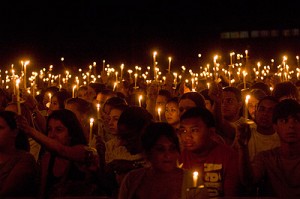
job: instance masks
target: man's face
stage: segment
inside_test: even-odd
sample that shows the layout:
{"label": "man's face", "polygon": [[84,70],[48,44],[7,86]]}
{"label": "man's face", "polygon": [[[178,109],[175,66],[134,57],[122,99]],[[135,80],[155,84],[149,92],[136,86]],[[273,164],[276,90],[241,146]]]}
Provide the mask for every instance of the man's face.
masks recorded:
{"label": "man's face", "polygon": [[271,128],[273,124],[272,123],[272,117],[274,108],[276,104],[276,103],[270,100],[263,100],[259,105],[256,110],[255,115],[255,120],[257,125],[263,128]]}
{"label": "man's face", "polygon": [[187,118],[189,119],[185,119],[180,122],[180,127],[178,131],[183,148],[188,150],[195,151],[201,151],[207,145],[211,128],[208,128],[201,118]]}
{"label": "man's face", "polygon": [[289,116],[286,118],[282,118],[278,119],[276,124],[274,124],[274,127],[278,134],[281,140],[281,142],[289,144],[296,143],[300,143],[300,113],[299,113],[295,116]]}
{"label": "man's face", "polygon": [[232,119],[238,118],[238,117],[240,110],[240,109],[242,105],[240,101],[239,103],[233,92],[229,92],[225,91],[224,93],[223,91],[222,104],[222,113],[225,119],[229,121],[234,120]]}

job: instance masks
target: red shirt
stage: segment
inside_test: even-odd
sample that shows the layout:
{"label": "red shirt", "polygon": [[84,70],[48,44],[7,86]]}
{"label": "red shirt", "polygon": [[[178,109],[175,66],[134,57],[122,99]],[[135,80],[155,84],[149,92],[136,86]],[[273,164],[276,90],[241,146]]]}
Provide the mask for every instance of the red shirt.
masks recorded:
{"label": "red shirt", "polygon": [[183,150],[179,161],[183,164],[183,168],[193,171],[198,171],[200,177],[203,181],[209,192],[209,196],[212,198],[216,197],[229,196],[236,196],[237,194],[239,184],[238,167],[238,159],[237,152],[228,146],[223,144],[214,143],[210,151],[204,152],[199,153],[191,151]]}

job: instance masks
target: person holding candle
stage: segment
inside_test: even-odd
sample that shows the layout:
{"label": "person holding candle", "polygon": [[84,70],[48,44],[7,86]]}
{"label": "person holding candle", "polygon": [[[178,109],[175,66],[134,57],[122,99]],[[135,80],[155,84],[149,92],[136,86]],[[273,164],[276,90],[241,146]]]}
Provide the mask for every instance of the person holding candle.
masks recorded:
{"label": "person holding candle", "polygon": [[232,145],[236,135],[236,128],[243,123],[247,121],[245,119],[241,113],[243,105],[242,99],[242,95],[241,90],[235,87],[229,87],[221,88],[219,84],[213,83],[209,92],[209,95],[214,101],[213,113],[216,121],[217,130],[218,134],[222,136],[226,143],[231,146]]}
{"label": "person holding candle", "polygon": [[[161,112],[160,110],[160,121],[164,121],[164,122],[166,121],[165,114],[165,107],[166,103],[172,96],[170,92],[167,90],[163,89],[158,91],[158,95],[156,97],[156,103],[155,108],[157,111],[160,107]],[[158,119],[158,114],[156,118]]]}
{"label": "person holding candle", "polygon": [[72,96],[67,92],[68,91],[62,90],[60,91],[59,91],[53,94],[50,100],[50,105],[48,111],[48,115],[52,113],[51,112],[55,110],[64,109],[65,107],[65,101]]}
{"label": "person holding candle", "polygon": [[[119,193],[119,199],[148,198],[181,198],[183,199],[188,198],[188,192],[186,190],[193,187],[200,187],[203,183],[202,179],[197,180],[195,184],[193,184],[193,177],[191,172],[178,167],[177,162],[180,155],[180,144],[174,128],[170,124],[164,123],[157,123],[153,122],[147,125],[141,136],[141,142],[143,153],[150,165],[146,167],[134,170],[127,174],[122,182]],[[208,198],[207,189],[204,187],[198,189],[199,193],[198,198]]]}
{"label": "person holding candle", "polygon": [[174,97],[170,99],[169,99],[166,104],[165,107],[165,116],[167,123],[171,125],[174,129],[178,129],[180,124],[179,107],[179,102],[178,104],[179,99],[178,97]]}
{"label": "person holding candle", "polygon": [[[269,150],[263,151],[257,154],[252,162],[250,162],[248,151],[248,138],[244,136],[239,137],[239,168],[240,174],[243,184],[248,187],[259,187],[258,192],[256,196],[274,197],[281,198],[299,198],[300,194],[300,185],[299,181],[300,175],[300,117],[300,105],[296,100],[290,99],[286,99],[279,102],[274,108],[272,119],[273,126],[280,138],[280,146]],[[243,127],[247,129],[247,126]]]}
{"label": "person holding candle", "polygon": [[180,127],[178,131],[182,147],[182,150],[179,163],[182,165],[182,168],[192,171],[199,171],[199,176],[204,182],[204,184],[208,190],[210,197],[215,198],[227,196],[238,196],[238,190],[240,186],[237,163],[238,163],[238,153],[225,144],[218,143],[212,139],[210,134],[215,132],[215,120],[213,114],[205,108],[198,107],[194,107],[189,109],[180,116]]}
{"label": "person holding candle", "polygon": [[97,154],[91,152],[88,148],[82,127],[76,116],[71,110],[64,109],[54,111],[47,117],[47,136],[31,127],[25,119],[21,116],[17,118],[18,129],[23,129],[26,134],[41,143],[47,150],[41,160],[41,177],[40,196],[43,198],[62,196],[81,196],[94,195],[97,189],[95,175],[99,166],[98,158]]}

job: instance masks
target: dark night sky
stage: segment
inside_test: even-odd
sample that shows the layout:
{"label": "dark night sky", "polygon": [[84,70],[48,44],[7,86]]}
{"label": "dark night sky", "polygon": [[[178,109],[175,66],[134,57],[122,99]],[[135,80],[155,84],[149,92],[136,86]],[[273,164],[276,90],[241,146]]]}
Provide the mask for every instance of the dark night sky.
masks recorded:
{"label": "dark night sky", "polygon": [[[59,1],[37,2],[31,1],[18,3],[14,1],[0,6],[0,43],[1,65],[10,64],[19,60],[23,57],[28,57],[37,64],[56,64],[63,55],[67,64],[86,65],[94,61],[100,62],[105,59],[113,64],[118,64],[122,62],[129,64],[139,64],[143,65],[150,64],[152,59],[151,54],[154,49],[159,51],[158,59],[166,59],[171,55],[178,64],[191,63],[195,61],[199,52],[208,54],[215,50],[237,50],[234,48],[245,48],[251,46],[254,52],[256,47],[249,41],[234,41],[229,44],[220,40],[219,35],[221,31],[232,31],[272,29],[299,28],[300,22],[300,14],[297,1],[264,1],[232,0],[228,1],[222,0],[214,0],[206,2],[190,3],[186,1],[179,3],[174,2],[167,4],[147,1],[119,3],[115,1],[104,2],[100,0],[80,1]],[[261,50],[281,48],[282,42],[264,40],[265,44],[257,42],[266,48]],[[293,39],[293,46],[297,46]],[[299,36],[296,40],[299,45]],[[234,43],[238,43],[237,47]]]}

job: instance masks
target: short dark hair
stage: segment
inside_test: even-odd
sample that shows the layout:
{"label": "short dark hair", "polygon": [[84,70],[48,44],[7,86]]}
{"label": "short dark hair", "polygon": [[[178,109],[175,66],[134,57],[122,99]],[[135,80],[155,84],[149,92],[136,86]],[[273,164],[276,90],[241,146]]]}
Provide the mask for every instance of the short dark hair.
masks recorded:
{"label": "short dark hair", "polygon": [[259,107],[261,103],[262,102],[266,100],[272,101],[273,102],[277,104],[279,102],[278,99],[272,96],[266,96],[261,99],[259,101],[257,105],[257,107]]}
{"label": "short dark hair", "polygon": [[150,124],[146,126],[142,134],[141,139],[142,148],[146,154],[151,150],[159,139],[159,138],[164,137],[165,137],[171,142],[175,145],[177,151],[180,153],[180,147],[179,140],[174,128],[169,124],[165,122],[151,122]]}
{"label": "short dark hair", "polygon": [[300,105],[297,100],[291,99],[285,99],[280,102],[275,106],[272,119],[272,121],[275,125],[277,123],[278,119],[288,118],[290,116],[296,117],[296,118],[300,117],[298,115],[300,112]]}
{"label": "short dark hair", "polygon": [[215,119],[213,115],[208,109],[199,107],[194,107],[189,109],[185,112],[183,114],[180,118],[180,122],[181,122],[186,119],[195,118],[201,118],[204,123],[210,128],[211,127],[215,127]]}
{"label": "short dark hair", "polygon": [[235,96],[238,102],[242,102],[242,95],[241,90],[235,87],[228,86],[228,87],[223,88],[223,91],[226,92],[232,92]]}
{"label": "short dark hair", "polygon": [[186,92],[188,93],[184,93],[183,96],[182,94],[179,100],[180,101],[184,99],[189,99],[193,101],[196,105],[198,107],[203,107],[204,109],[205,105],[205,99],[202,94],[201,94],[197,92]]}
{"label": "short dark hair", "polygon": [[298,98],[298,91],[296,85],[289,81],[285,82],[281,82],[275,85],[274,89],[272,93],[272,95],[278,99],[278,101],[281,97],[288,96],[292,96],[296,98]]}

